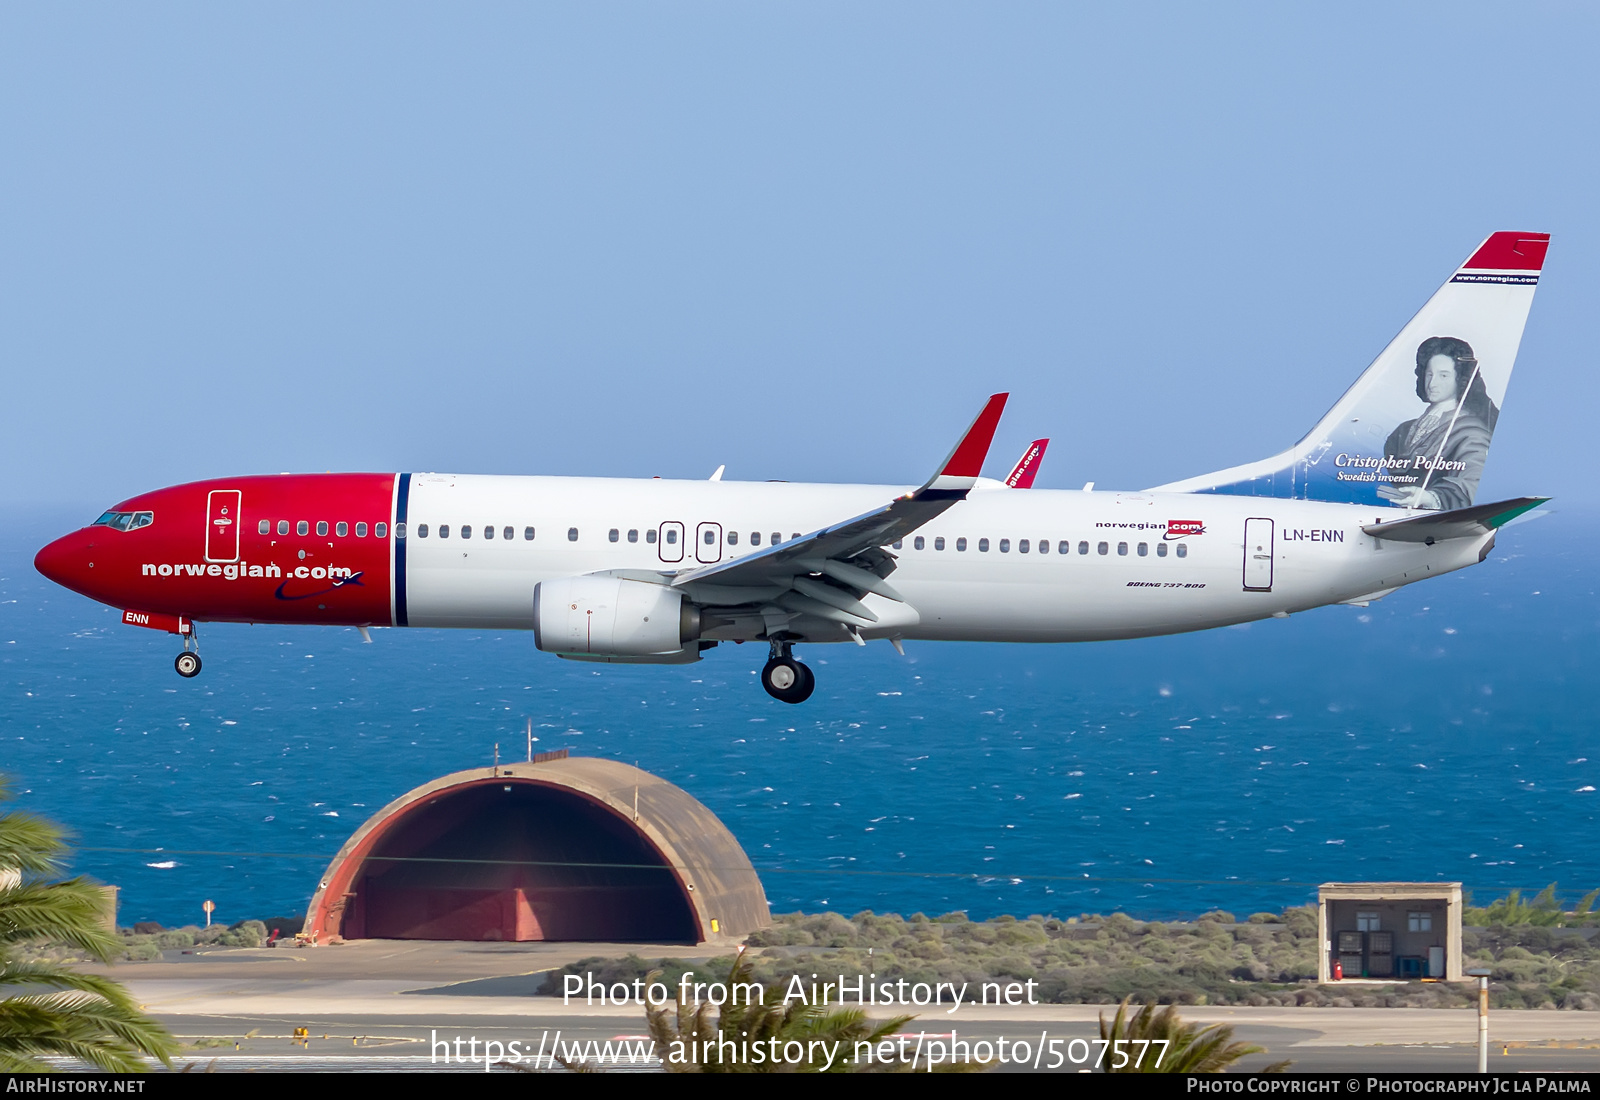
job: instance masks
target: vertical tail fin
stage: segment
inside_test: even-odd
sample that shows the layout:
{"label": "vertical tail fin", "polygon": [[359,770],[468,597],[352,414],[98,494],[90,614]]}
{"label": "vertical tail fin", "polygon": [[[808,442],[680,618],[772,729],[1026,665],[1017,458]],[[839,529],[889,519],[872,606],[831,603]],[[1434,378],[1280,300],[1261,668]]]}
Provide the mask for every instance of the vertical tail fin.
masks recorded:
{"label": "vertical tail fin", "polygon": [[1161,486],[1161,490],[1263,496],[1426,509],[1457,509],[1473,503],[1549,242],[1549,234],[1501,232],[1491,235],[1424,306],[1319,423],[1293,448],[1271,458]]}
{"label": "vertical tail fin", "polygon": [[1013,488],[1027,489],[1032,487],[1049,442],[1048,438],[1034,440],[1025,450],[1022,456],[1005,480],[1007,486]]}

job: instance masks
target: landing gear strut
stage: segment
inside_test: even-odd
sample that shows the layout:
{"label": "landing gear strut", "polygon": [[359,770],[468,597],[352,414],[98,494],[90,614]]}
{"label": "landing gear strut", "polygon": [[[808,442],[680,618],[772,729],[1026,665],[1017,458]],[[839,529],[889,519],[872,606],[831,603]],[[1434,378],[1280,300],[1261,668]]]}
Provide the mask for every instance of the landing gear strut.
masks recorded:
{"label": "landing gear strut", "polygon": [[775,640],[771,642],[771,655],[761,673],[762,686],[773,698],[786,703],[797,704],[809,698],[814,690],[815,678],[809,667],[794,659],[791,654],[790,642]]}
{"label": "landing gear strut", "polygon": [[202,664],[198,649],[198,643],[197,638],[193,638],[194,649],[190,650],[192,633],[183,636],[184,650],[175,659],[174,665],[178,674],[185,678],[193,678],[199,674]]}

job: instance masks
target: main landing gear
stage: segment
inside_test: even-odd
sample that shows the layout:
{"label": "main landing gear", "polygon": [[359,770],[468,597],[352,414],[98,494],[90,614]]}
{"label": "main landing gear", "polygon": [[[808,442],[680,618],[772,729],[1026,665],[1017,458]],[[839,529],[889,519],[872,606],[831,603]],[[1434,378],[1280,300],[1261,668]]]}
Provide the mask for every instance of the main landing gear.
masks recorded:
{"label": "main landing gear", "polygon": [[[174,665],[178,674],[185,678],[195,678],[201,670],[202,664],[198,649],[198,643],[197,638],[193,638],[191,626],[191,633],[183,636],[184,650],[175,658]],[[191,650],[191,637],[193,641],[193,649]]]}
{"label": "main landing gear", "polygon": [[809,668],[792,657],[790,642],[774,640],[771,644],[771,655],[761,673],[762,685],[769,695],[782,702],[793,704],[801,703],[810,697],[815,687],[815,676]]}

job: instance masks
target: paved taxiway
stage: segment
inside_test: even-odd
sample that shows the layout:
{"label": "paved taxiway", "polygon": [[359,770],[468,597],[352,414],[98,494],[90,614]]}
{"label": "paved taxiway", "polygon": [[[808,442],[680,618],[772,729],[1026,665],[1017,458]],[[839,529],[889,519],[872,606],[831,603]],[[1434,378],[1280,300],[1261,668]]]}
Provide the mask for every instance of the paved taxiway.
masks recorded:
{"label": "paved taxiway", "polygon": [[[544,971],[582,958],[628,954],[699,959],[727,953],[727,948],[589,944],[477,944],[363,940],[335,947],[169,952],[163,960],[98,969],[125,983],[143,1005],[189,1045],[183,1061],[216,1062],[218,1070],[279,1068],[432,1069],[435,1039],[471,1038],[532,1046],[559,1031],[565,1041],[604,1040],[643,1032],[643,1011],[636,1006],[588,1005],[536,994]],[[1186,1021],[1233,1024],[1237,1038],[1268,1048],[1242,1063],[1243,1069],[1291,1058],[1294,1070],[1339,1072],[1419,1070],[1470,1071],[1476,1067],[1476,1018],[1471,1010],[1191,1007],[1180,1010]],[[1499,1071],[1600,1071],[1600,1012],[1498,1011],[1491,1015],[1492,1069]],[[953,1014],[937,1007],[921,1010],[909,1032],[958,1033],[964,1039],[1092,1038],[1104,1005],[963,1006]],[[290,1039],[295,1028],[308,1028],[310,1043],[296,1046]]]}

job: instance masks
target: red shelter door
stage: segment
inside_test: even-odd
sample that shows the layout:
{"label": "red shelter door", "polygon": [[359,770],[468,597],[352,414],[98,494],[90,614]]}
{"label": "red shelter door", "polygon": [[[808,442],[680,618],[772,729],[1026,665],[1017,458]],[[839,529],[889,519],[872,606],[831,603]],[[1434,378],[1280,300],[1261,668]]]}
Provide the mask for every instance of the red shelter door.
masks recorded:
{"label": "red shelter door", "polygon": [[210,562],[233,562],[238,560],[240,537],[240,512],[242,492],[238,490],[213,490],[208,495],[206,538],[206,560]]}

